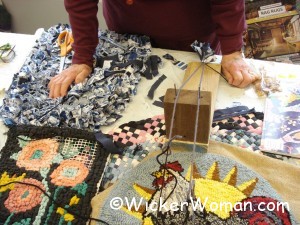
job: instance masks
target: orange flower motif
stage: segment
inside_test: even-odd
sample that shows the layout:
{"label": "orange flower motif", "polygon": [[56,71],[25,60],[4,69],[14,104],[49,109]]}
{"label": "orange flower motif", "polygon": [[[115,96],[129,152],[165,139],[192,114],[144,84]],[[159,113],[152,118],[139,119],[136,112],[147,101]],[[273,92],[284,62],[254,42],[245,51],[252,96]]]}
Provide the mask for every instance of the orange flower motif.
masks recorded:
{"label": "orange flower motif", "polygon": [[73,160],[65,160],[60,163],[60,164],[53,172],[50,176],[51,178],[51,182],[56,185],[59,186],[64,186],[73,187],[77,185],[78,184],[83,182],[87,176],[89,172],[88,168],[81,162]]}
{"label": "orange flower motif", "polygon": [[[9,193],[9,195],[7,199],[4,203],[5,207],[12,213],[16,213],[23,212],[30,210],[41,203],[42,199],[43,192],[39,189],[33,186],[26,185],[22,184],[15,184],[14,188]],[[39,181],[35,179],[29,178],[25,178],[22,182],[33,184],[39,187],[43,190],[45,190],[44,185]]]}
{"label": "orange flower motif", "polygon": [[52,160],[57,153],[59,145],[60,144],[56,141],[52,139],[42,139],[40,140],[32,141],[25,146],[22,150],[18,158],[16,163],[19,168],[23,167],[27,170],[39,171],[42,168],[49,168],[51,164]]}

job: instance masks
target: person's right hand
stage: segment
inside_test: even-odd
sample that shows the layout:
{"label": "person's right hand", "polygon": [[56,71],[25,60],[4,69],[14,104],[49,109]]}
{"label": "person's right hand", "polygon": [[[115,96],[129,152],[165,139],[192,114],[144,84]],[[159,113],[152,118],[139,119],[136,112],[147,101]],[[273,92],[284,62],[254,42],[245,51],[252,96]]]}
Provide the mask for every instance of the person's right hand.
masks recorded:
{"label": "person's right hand", "polygon": [[239,51],[226,55],[223,55],[222,58],[221,64],[223,73],[226,77],[227,82],[231,85],[236,87],[243,88],[247,87],[249,85],[260,78],[259,75],[254,72],[249,66],[244,59],[244,58],[243,54]]}
{"label": "person's right hand", "polygon": [[48,85],[49,91],[50,89],[49,96],[51,98],[63,97],[67,95],[67,92],[69,87],[73,82],[76,84],[83,82],[90,74],[92,72],[92,68],[89,66],[85,64],[73,64],[68,68],[64,70],[59,74],[53,77],[50,81]]}

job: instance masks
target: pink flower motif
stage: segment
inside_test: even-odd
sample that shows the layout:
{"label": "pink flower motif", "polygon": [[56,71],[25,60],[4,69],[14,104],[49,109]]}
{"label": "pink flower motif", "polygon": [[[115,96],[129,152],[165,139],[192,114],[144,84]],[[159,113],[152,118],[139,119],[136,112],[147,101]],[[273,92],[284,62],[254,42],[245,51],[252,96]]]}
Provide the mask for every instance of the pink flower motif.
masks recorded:
{"label": "pink flower motif", "polygon": [[74,160],[65,160],[60,163],[60,164],[53,172],[50,176],[51,180],[52,183],[58,186],[64,186],[73,187],[83,182],[89,173],[89,171],[87,167],[81,162]]}
{"label": "pink flower motif", "polygon": [[[17,184],[19,183],[15,184],[13,189],[9,192],[9,196],[8,197],[4,203],[5,207],[12,213],[16,213],[23,212],[30,210],[41,203],[42,199],[43,192],[39,189],[36,187],[28,185],[22,184]],[[42,183],[36,179],[28,178],[29,179],[25,179],[21,182],[28,183],[35,185],[39,187],[43,190],[45,190],[45,189]]]}
{"label": "pink flower motif", "polygon": [[42,168],[49,168],[52,162],[52,160],[57,153],[59,145],[60,144],[56,141],[52,139],[42,139],[40,140],[32,141],[25,146],[20,153],[17,160],[16,164],[19,168],[23,167],[27,170],[39,171]]}

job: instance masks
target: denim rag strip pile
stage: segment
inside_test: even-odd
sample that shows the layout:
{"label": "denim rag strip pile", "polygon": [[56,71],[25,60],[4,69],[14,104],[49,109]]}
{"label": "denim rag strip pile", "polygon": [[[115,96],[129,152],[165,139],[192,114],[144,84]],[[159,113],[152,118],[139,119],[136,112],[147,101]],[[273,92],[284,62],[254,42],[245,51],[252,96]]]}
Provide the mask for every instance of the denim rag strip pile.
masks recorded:
{"label": "denim rag strip pile", "polygon": [[[133,95],[137,94],[137,87],[142,75],[148,78],[157,75],[157,68],[161,62],[159,57],[151,57],[151,62],[155,61],[155,63],[149,63],[151,51],[150,37],[126,34],[119,34],[111,31],[103,30],[99,30],[99,43],[94,54],[96,67],[88,79],[83,83],[71,85],[68,95],[63,98],[51,99],[49,97],[48,83],[52,77],[58,74],[60,59],[60,49],[57,43],[57,38],[60,33],[65,30],[71,30],[68,24],[60,24],[50,28],[42,33],[40,37],[36,42],[25,62],[18,73],[14,75],[12,83],[5,97],[1,108],[0,113],[6,125],[23,124],[41,126],[54,126],[67,127],[97,131],[104,125],[110,125],[120,118],[123,111]],[[66,57],[65,68],[71,65],[73,52]],[[153,67],[149,69],[149,64]]]}

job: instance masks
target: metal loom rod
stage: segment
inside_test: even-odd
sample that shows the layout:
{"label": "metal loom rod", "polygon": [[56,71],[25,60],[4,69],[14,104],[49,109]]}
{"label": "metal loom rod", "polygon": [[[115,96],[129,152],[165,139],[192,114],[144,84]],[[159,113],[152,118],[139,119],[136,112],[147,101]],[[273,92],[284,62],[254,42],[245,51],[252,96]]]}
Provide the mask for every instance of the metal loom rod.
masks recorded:
{"label": "metal loom rod", "polygon": [[[198,130],[199,116],[201,100],[201,90],[203,77],[204,73],[205,65],[204,61],[201,62],[202,69],[199,83],[198,87],[198,91],[197,106],[196,117],[194,131],[194,137],[193,148],[190,166],[191,170],[190,171],[190,176],[189,191],[190,197],[193,198],[194,196],[194,182],[193,177],[194,167],[193,167],[196,149],[196,145]],[[194,214],[194,212],[192,218],[194,222],[194,218],[195,219]]]}

